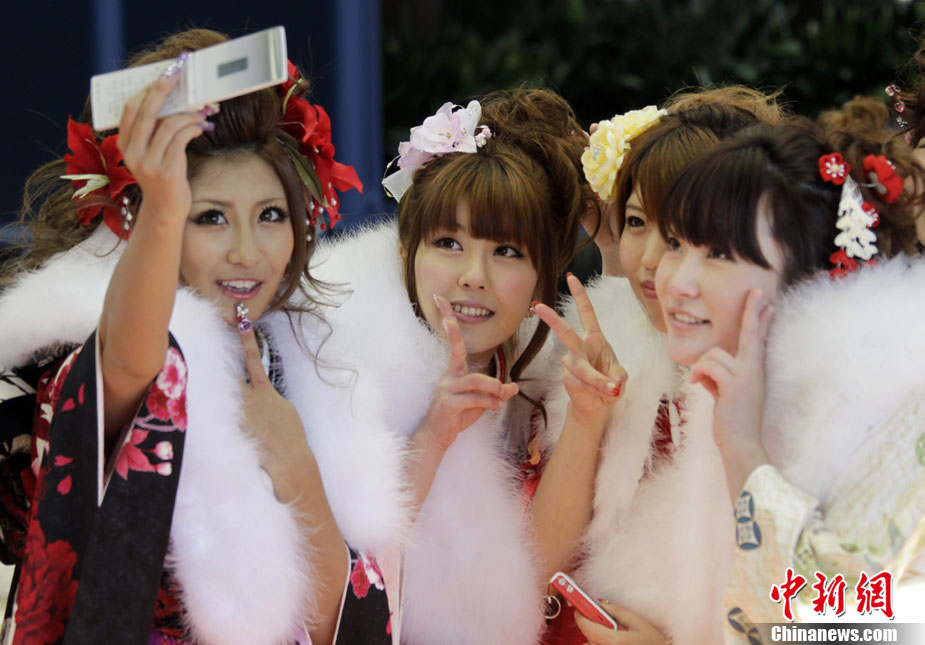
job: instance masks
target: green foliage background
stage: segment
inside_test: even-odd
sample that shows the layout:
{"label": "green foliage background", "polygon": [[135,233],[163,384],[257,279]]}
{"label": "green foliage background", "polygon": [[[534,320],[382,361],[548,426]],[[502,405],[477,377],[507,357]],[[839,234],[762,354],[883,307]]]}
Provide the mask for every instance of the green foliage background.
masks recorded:
{"label": "green foliage background", "polygon": [[387,149],[391,156],[406,133],[447,100],[462,104],[467,98],[524,83],[554,87],[571,101],[585,126],[623,111],[661,102],[676,90],[691,85],[742,83],[765,90],[783,88],[783,96],[797,112],[812,116],[859,93],[883,96],[883,87],[897,79],[907,87],[915,80],[901,69],[916,50],[925,12],[925,3],[891,0],[825,0],[814,2],[787,0],[477,0],[449,3],[443,0],[383,0],[384,93]]}

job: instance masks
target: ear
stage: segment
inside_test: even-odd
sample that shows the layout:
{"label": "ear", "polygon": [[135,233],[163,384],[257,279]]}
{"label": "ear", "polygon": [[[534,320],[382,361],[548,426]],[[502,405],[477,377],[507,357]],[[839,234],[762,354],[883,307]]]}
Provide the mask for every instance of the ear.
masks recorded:
{"label": "ear", "polygon": [[399,254],[403,261],[405,258],[406,251],[403,245],[399,244]]}

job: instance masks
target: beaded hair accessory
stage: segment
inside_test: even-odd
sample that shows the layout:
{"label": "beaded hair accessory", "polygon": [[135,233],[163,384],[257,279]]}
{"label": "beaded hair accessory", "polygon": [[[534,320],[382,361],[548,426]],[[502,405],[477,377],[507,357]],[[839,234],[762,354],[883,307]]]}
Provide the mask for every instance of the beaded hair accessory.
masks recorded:
{"label": "beaded hair accessory", "polygon": [[663,116],[667,115],[667,111],[651,105],[641,109],[619,114],[608,120],[600,122],[596,131],[590,136],[589,143],[581,157],[585,177],[594,191],[604,200],[610,200],[613,195],[613,188],[618,170],[622,167],[626,154],[631,146],[631,140],[656,123]]}
{"label": "beaded hair accessory", "polygon": [[433,115],[424,120],[423,124],[410,129],[410,140],[399,144],[397,163],[399,170],[383,179],[382,184],[387,194],[398,202],[411,185],[414,171],[434,158],[455,152],[475,153],[493,136],[487,125],[478,125],[481,114],[481,104],[473,99],[465,108],[447,102]]}
{"label": "beaded hair accessory", "polygon": [[[77,215],[80,222],[86,228],[102,213],[104,223],[120,238],[127,240],[131,232],[131,214],[128,197],[123,194],[126,187],[138,183],[124,164],[122,153],[118,148],[118,134],[111,135],[98,142],[93,130],[89,124],[75,122],[69,116],[67,129],[69,154],[65,154],[63,158],[66,164],[66,174],[61,177],[70,180],[75,189],[74,198],[78,202]],[[98,198],[87,200],[91,196]]]}
{"label": "beaded hair accessory", "polygon": [[[829,272],[833,278],[841,278],[860,267],[859,260],[865,264],[877,264],[872,258],[877,253],[876,236],[873,230],[879,222],[878,209],[863,199],[859,185],[850,175],[850,166],[838,152],[820,156],[818,161],[820,175],[825,181],[842,186],[836,226],[840,231],[833,241],[839,249],[829,257],[833,267]],[[883,156],[867,155],[863,162],[864,175],[871,181],[863,185],[873,188],[885,203],[894,203],[903,190],[903,178],[896,174],[892,163]]]}
{"label": "beaded hair accessory", "polygon": [[[363,193],[363,185],[353,167],[334,160],[335,149],[331,139],[331,124],[329,116],[322,106],[309,103],[303,96],[295,96],[295,91],[302,80],[298,68],[288,60],[289,79],[278,87],[282,105],[283,117],[279,127],[293,140],[281,140],[303,183],[309,197],[309,228],[319,223],[322,230],[334,227],[342,218],[339,212],[338,192],[355,189]],[[327,213],[327,223],[322,217]]]}

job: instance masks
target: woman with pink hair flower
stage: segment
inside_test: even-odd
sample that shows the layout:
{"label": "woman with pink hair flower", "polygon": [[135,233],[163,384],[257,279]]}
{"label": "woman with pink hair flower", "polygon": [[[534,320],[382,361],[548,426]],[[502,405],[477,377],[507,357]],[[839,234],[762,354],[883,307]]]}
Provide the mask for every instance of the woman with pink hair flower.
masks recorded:
{"label": "woman with pink hair flower", "polygon": [[[568,104],[552,91],[519,89],[508,93],[496,93],[458,108],[448,104],[411,131],[410,140],[400,146],[399,170],[385,179],[383,185],[399,202],[397,221],[364,230],[318,250],[316,276],[347,284],[351,294],[326,316],[334,329],[319,351],[319,358],[349,360],[355,384],[382,383],[388,394],[380,409],[409,447],[408,481],[419,509],[404,549],[401,633],[407,643],[536,643],[542,629],[542,551],[537,551],[521,491],[531,422],[543,423],[540,403],[518,395],[522,377],[549,333],[530,313],[534,300],[555,304],[557,278],[572,256],[580,219],[590,202],[580,171],[580,157],[585,138]],[[622,378],[617,364],[600,376],[598,392],[612,405],[614,384]]]}

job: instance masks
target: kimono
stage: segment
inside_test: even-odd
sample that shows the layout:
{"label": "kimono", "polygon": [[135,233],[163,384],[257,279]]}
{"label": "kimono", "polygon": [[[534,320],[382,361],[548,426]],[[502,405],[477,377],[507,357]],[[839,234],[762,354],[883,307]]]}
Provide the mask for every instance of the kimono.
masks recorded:
{"label": "kimono", "polygon": [[[602,330],[628,375],[623,397],[612,407],[602,439],[595,481],[591,521],[576,549],[580,559],[572,576],[590,595],[619,604],[649,620],[676,644],[721,643],[722,631],[721,609],[732,544],[732,512],[719,453],[711,434],[713,398],[701,387],[687,384],[687,373],[668,358],[665,335],[652,326],[625,278],[603,277],[586,288]],[[562,385],[560,359],[567,350],[552,336],[529,373],[525,388],[532,397],[543,396],[549,421],[537,437],[546,456],[552,451],[564,425],[569,396]],[[573,625],[571,611],[565,610],[551,624],[550,643],[582,643],[586,640]],[[564,318],[577,330],[582,329],[573,301],[566,302]]]}
{"label": "kimono", "polygon": [[[729,588],[724,603],[727,642],[748,643],[761,639],[756,623],[786,622],[785,610],[788,604],[794,619],[818,620],[836,615],[838,606],[813,608],[819,571],[829,586],[840,574],[845,584],[843,621],[856,622],[890,618],[884,608],[863,606],[871,590],[870,579],[888,571],[894,599],[902,597],[905,581],[921,581],[925,570],[925,370],[925,342],[921,322],[925,307],[920,296],[925,279],[925,261],[898,256],[835,281],[824,276],[797,286],[779,302],[767,343],[766,398],[762,440],[772,462],[756,469],[746,481],[735,505],[736,537]],[[805,588],[790,600],[771,601],[772,587],[783,587],[788,571],[807,580]],[[894,616],[899,623],[925,621],[925,611],[920,604],[907,614]]]}
{"label": "kimono", "polygon": [[[245,429],[238,379],[243,376],[239,338],[210,304],[186,289],[178,291],[170,324],[170,345],[163,370],[152,384],[140,409],[104,462],[101,376],[95,330],[108,283],[122,246],[104,225],[87,240],[23,277],[0,296],[0,364],[6,368],[3,435],[4,520],[0,526],[5,560],[19,562],[18,586],[5,628],[10,642],[145,642],[151,633],[151,642],[284,643],[304,638],[313,603],[312,563],[305,558],[306,538],[291,508],[276,501],[269,478],[260,466],[256,446]],[[367,447],[362,440],[366,421],[344,413],[353,424],[311,428],[314,433],[336,434],[341,441],[315,451],[319,466],[352,458],[367,462],[368,470],[356,478],[367,493],[374,479],[381,494],[369,500],[362,491],[351,495],[352,510],[331,506],[342,516],[377,508],[378,525],[360,521],[342,534],[357,538],[358,549],[351,554],[350,578],[341,612],[338,642],[390,642],[388,606],[372,549],[386,548],[403,523],[399,452],[381,442]],[[302,358],[280,355],[277,388],[307,390],[299,375]],[[306,428],[317,419],[302,418]]]}
{"label": "kimono", "polygon": [[[401,609],[402,642],[424,644],[535,644],[542,626],[540,582],[537,577],[532,546],[517,481],[518,461],[508,457],[508,423],[504,411],[486,411],[475,424],[464,430],[446,452],[426,500],[404,538]],[[397,435],[407,442],[423,418],[450,357],[445,342],[414,314],[405,288],[396,225],[390,222],[351,234],[315,250],[312,274],[341,288],[343,292],[325,318],[330,324],[330,332],[316,352],[319,366],[338,360],[352,365],[352,369],[327,378],[353,381],[358,388],[371,383],[386,394],[379,411]]]}

